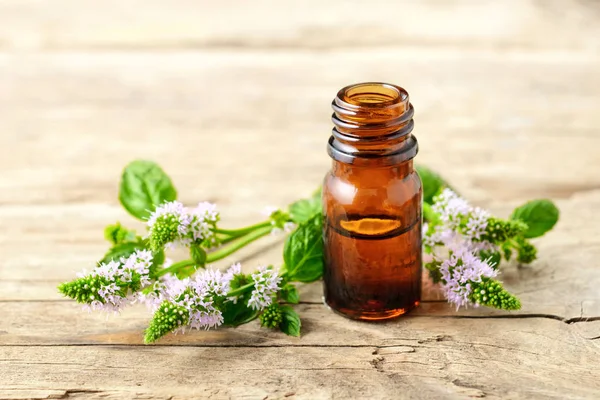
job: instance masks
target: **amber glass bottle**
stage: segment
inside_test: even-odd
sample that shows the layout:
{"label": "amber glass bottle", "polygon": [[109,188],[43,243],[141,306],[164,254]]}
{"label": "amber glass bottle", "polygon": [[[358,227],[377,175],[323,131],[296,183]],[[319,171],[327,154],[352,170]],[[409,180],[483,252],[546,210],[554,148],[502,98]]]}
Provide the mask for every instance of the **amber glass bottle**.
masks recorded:
{"label": "amber glass bottle", "polygon": [[381,83],[363,83],[346,87],[339,91],[332,104],[334,129],[328,145],[328,152],[333,160],[333,168],[325,177],[323,189],[325,257],[324,289],[325,301],[333,310],[351,318],[366,320],[384,320],[404,314],[419,304],[421,287],[421,209],[422,191],[420,178],[414,170],[412,160],[417,153],[417,141],[411,134],[413,127],[413,109],[407,92],[399,86]]}

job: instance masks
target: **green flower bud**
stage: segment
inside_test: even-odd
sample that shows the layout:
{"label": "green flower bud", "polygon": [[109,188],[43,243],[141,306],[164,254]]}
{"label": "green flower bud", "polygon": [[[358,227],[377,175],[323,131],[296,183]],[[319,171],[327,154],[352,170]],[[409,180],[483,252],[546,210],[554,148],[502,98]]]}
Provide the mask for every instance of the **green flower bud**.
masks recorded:
{"label": "green flower bud", "polygon": [[527,225],[521,221],[515,220],[505,220],[493,217],[490,217],[487,222],[486,231],[481,237],[481,240],[499,244],[505,242],[505,241],[518,235],[527,229]]}
{"label": "green flower bud", "polygon": [[283,229],[285,225],[289,220],[290,222],[290,216],[288,213],[284,212],[281,210],[277,210],[273,212],[272,212],[270,216],[270,219],[275,227],[277,227],[281,229]]}
{"label": "green flower bud", "polygon": [[537,257],[537,251],[536,247],[527,240],[525,238],[519,237],[517,240],[518,245],[517,252],[518,250],[517,261],[520,263],[528,264],[534,261]]}
{"label": "green flower bud", "polygon": [[117,223],[112,225],[108,225],[105,229],[104,233],[105,239],[109,241],[114,245],[127,242],[131,242],[136,241],[137,237],[136,232],[132,230],[129,230],[121,225],[118,221]]}
{"label": "green flower bud", "polygon": [[273,329],[278,328],[283,321],[283,317],[281,307],[277,304],[272,304],[267,307],[259,317],[261,324],[261,326]]}
{"label": "green flower bud", "polygon": [[150,246],[153,251],[162,250],[166,244],[174,241],[179,238],[179,234],[178,229],[180,224],[179,217],[173,214],[165,214],[158,217],[150,229],[149,236]]}
{"label": "green flower bud", "polygon": [[154,314],[149,326],[145,332],[144,343],[152,343],[169,333],[174,331],[188,324],[189,320],[189,312],[185,307],[174,304],[168,301],[164,301],[159,308]]}
{"label": "green flower bud", "polygon": [[99,276],[88,276],[60,284],[58,288],[61,293],[79,303],[88,304],[95,300],[102,301],[102,297],[98,293],[99,290],[110,283],[109,279]]}
{"label": "green flower bud", "polygon": [[497,281],[490,278],[484,277],[481,282],[471,282],[471,293],[469,296],[469,300],[473,303],[504,310],[517,310],[521,308],[521,303],[516,297],[504,289],[500,282]]}
{"label": "green flower bud", "polygon": [[512,255],[512,251],[511,244],[509,243],[504,243],[501,248],[503,253],[503,255],[506,261],[508,261],[511,259]]}

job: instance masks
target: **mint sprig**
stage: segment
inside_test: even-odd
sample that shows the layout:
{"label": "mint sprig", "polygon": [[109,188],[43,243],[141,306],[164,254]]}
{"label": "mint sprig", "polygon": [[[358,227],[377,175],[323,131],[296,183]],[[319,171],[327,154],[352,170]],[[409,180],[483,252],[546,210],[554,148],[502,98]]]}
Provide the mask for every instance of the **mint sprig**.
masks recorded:
{"label": "mint sprig", "polygon": [[[60,285],[59,289],[65,295],[83,304],[97,304],[113,290],[124,302],[138,295],[147,296],[155,295],[165,276],[173,276],[182,279],[189,278],[209,264],[229,256],[276,230],[289,231],[290,227],[297,226],[284,242],[283,263],[278,276],[273,271],[273,277],[281,282],[262,299],[264,308],[256,309],[257,299],[252,297],[260,284],[254,274],[238,273],[228,281],[229,292],[205,298],[205,306],[220,312],[223,326],[238,326],[260,318],[262,326],[279,330],[291,336],[300,336],[301,319],[291,305],[300,303],[300,296],[296,283],[313,282],[322,278],[324,269],[323,214],[320,188],[310,197],[293,202],[286,209],[273,211],[267,220],[236,229],[222,229],[218,216],[202,227],[202,217],[192,213],[198,226],[193,229],[204,229],[202,238],[182,236],[180,232],[182,219],[173,219],[172,224],[160,222],[165,231],[156,230],[150,235],[140,235],[118,223],[107,226],[104,235],[111,247],[98,263],[99,271],[112,261],[122,263],[135,253],[152,255],[142,282],[139,273],[114,282],[102,275],[89,275]],[[530,263],[537,258],[537,249],[529,239],[540,237],[554,227],[559,217],[559,210],[549,199],[531,201],[515,209],[509,219],[491,218],[481,240],[489,241],[495,250],[479,251],[479,258],[498,268],[502,257],[507,260],[515,259],[520,263]],[[120,183],[119,199],[124,208],[135,218],[147,221],[154,211],[166,203],[176,201],[177,192],[170,177],[154,161],[136,160],[125,166]],[[177,304],[166,302],[160,304],[146,332],[145,342],[153,342],[168,333],[183,327],[197,317]],[[474,289],[470,296],[471,301],[478,304],[505,309],[516,309],[520,307],[519,300],[506,291],[497,280],[486,278],[471,282]],[[423,217],[429,224],[429,234],[441,223],[440,215],[433,206],[436,196],[450,186],[439,174],[423,166],[417,166],[417,170],[423,184]],[[189,259],[179,260],[169,266],[165,265],[165,245],[176,240],[189,247]],[[424,264],[436,282],[442,281],[440,262],[435,260]],[[458,222],[462,230],[470,229],[466,219]],[[424,251],[431,252],[435,244],[425,244]],[[276,270],[269,266],[262,274]]]}

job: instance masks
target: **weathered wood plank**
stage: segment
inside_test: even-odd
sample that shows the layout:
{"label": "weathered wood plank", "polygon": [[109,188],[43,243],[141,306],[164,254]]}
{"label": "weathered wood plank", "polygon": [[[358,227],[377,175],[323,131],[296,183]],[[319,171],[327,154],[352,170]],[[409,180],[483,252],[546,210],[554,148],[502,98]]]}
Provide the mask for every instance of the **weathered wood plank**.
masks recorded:
{"label": "weathered wood plank", "polygon": [[[144,395],[152,398],[173,395],[177,398],[206,397],[262,398],[268,395],[278,399],[291,392],[300,398],[391,398],[401,394],[414,398],[461,398],[469,396],[495,398],[519,397],[538,398],[568,398],[593,397],[599,390],[600,349],[593,341],[580,337],[572,326],[548,319],[489,320],[484,324],[473,320],[453,319],[452,323],[437,318],[412,318],[409,323],[375,325],[355,323],[363,331],[359,340],[351,324],[343,324],[344,331],[337,331],[336,317],[323,322],[322,318],[310,319],[309,330],[301,340],[268,333],[241,339],[237,331],[202,332],[177,338],[179,346],[124,347],[116,337],[110,346],[1,346],[0,373],[3,378],[2,396],[14,390],[77,390],[98,391],[110,397]],[[234,346],[213,348],[214,344]],[[191,347],[181,347],[186,341]]]}
{"label": "weathered wood plank", "polygon": [[[163,340],[160,344],[211,346],[294,346],[315,346],[320,344],[335,345],[406,345],[411,337],[420,339],[438,335],[460,336],[463,330],[477,328],[479,334],[483,335],[485,330],[501,327],[512,327],[520,331],[535,332],[534,326],[547,326],[551,331],[567,329],[574,332],[582,332],[586,338],[600,337],[600,325],[589,322],[578,322],[573,325],[591,324],[583,331],[575,329],[571,324],[550,317],[544,318],[540,317],[528,318],[505,312],[499,318],[472,314],[468,319],[448,312],[445,317],[436,315],[433,304],[426,304],[423,310],[387,323],[375,324],[348,320],[329,311],[322,305],[303,304],[296,306],[303,320],[303,334],[301,339],[290,338],[280,333],[260,328],[258,322],[232,329],[225,329],[181,335],[171,335]],[[0,313],[3,317],[0,327],[0,345],[77,345],[112,344],[135,345],[142,344],[143,331],[149,322],[150,314],[143,306],[127,308],[118,316],[110,316],[100,313],[83,313],[77,305],[59,302],[15,302],[0,304]],[[519,346],[531,346],[528,341]]]}
{"label": "weathered wood plank", "polygon": [[[368,2],[309,1],[299,5],[262,0],[248,4],[234,0],[209,4],[180,0],[165,5],[155,0],[90,4],[69,0],[43,2],[4,0],[0,5],[0,263],[0,398],[306,398],[558,398],[596,398],[600,390],[600,300],[598,292],[600,181],[599,175],[600,39],[597,5],[591,2],[481,1]],[[115,220],[130,221],[116,201],[120,168],[133,157],[156,158],[173,177],[184,202],[216,201],[222,209],[225,224],[240,225],[258,221],[264,205],[284,205],[312,191],[330,165],[323,147],[330,129],[329,103],[339,86],[365,79],[397,82],[409,88],[417,111],[417,134],[422,148],[418,160],[440,171],[468,198],[502,216],[525,199],[545,196],[557,200],[563,217],[554,231],[538,241],[541,259],[528,268],[507,267],[501,278],[525,303],[521,314],[482,309],[454,312],[448,305],[430,300],[409,316],[382,325],[343,320],[321,306],[319,284],[301,287],[304,304],[297,306],[304,323],[303,338],[294,339],[250,325],[239,328],[168,337],[156,347],[139,345],[149,315],[140,307],[125,311],[120,318],[81,313],[75,304],[61,300],[54,286],[95,261],[103,252],[102,228]],[[281,262],[281,239],[271,238],[237,255],[247,266]]]}
{"label": "weathered wood plank", "polygon": [[[150,53],[141,55],[107,54],[63,54],[47,56],[3,57],[0,66],[0,131],[16,133],[0,137],[1,148],[12,156],[0,158],[0,186],[12,189],[0,192],[0,205],[85,203],[116,204],[116,183],[122,166],[136,156],[157,159],[172,174],[186,201],[207,198],[233,204],[241,212],[256,211],[256,205],[290,202],[300,194],[309,193],[319,183],[330,162],[323,149],[331,127],[329,102],[339,87],[366,77],[405,84],[412,94],[417,111],[417,133],[422,147],[417,160],[441,171],[471,199],[484,202],[521,200],[536,196],[567,198],[575,194],[600,190],[600,180],[594,172],[599,165],[596,109],[600,106],[600,57],[588,56],[578,59],[521,57],[515,59],[499,54],[486,55],[470,54],[457,60],[453,53],[398,50],[390,54],[370,51],[323,55],[316,59],[310,54],[209,54],[177,53],[166,57]],[[328,65],[346,64],[345,73],[329,72]],[[293,180],[294,185],[282,185],[282,179]],[[69,146],[56,146],[57,137]]]}
{"label": "weathered wood plank", "polygon": [[75,0],[62,0],[49,3],[18,0],[5,0],[0,5],[0,48],[11,50],[61,50],[77,48],[108,49],[120,48],[129,50],[142,49],[162,50],[176,48],[217,48],[290,50],[371,47],[386,47],[401,44],[408,46],[494,49],[503,50],[508,48],[594,51],[598,49],[599,30],[596,23],[597,5],[593,2],[538,2],[531,0],[507,0],[500,3],[492,0],[455,0],[450,3],[432,0],[418,2],[354,1],[334,1],[322,2],[317,0],[289,3],[265,0],[251,2],[223,1],[210,3],[181,0],[166,3],[155,0],[120,2],[116,0],[104,1],[93,6]]}

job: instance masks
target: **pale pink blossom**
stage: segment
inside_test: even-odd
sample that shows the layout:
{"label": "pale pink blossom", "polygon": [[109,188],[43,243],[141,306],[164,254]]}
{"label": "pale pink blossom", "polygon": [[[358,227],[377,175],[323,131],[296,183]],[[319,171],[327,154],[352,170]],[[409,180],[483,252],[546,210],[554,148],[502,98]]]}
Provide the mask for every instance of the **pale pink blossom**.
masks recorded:
{"label": "pale pink blossom", "polygon": [[281,278],[278,274],[278,270],[264,266],[260,266],[258,271],[252,274],[252,279],[254,283],[254,288],[248,303],[249,306],[257,310],[261,310],[269,306],[272,302],[274,294],[279,290],[279,285],[281,281]]}

